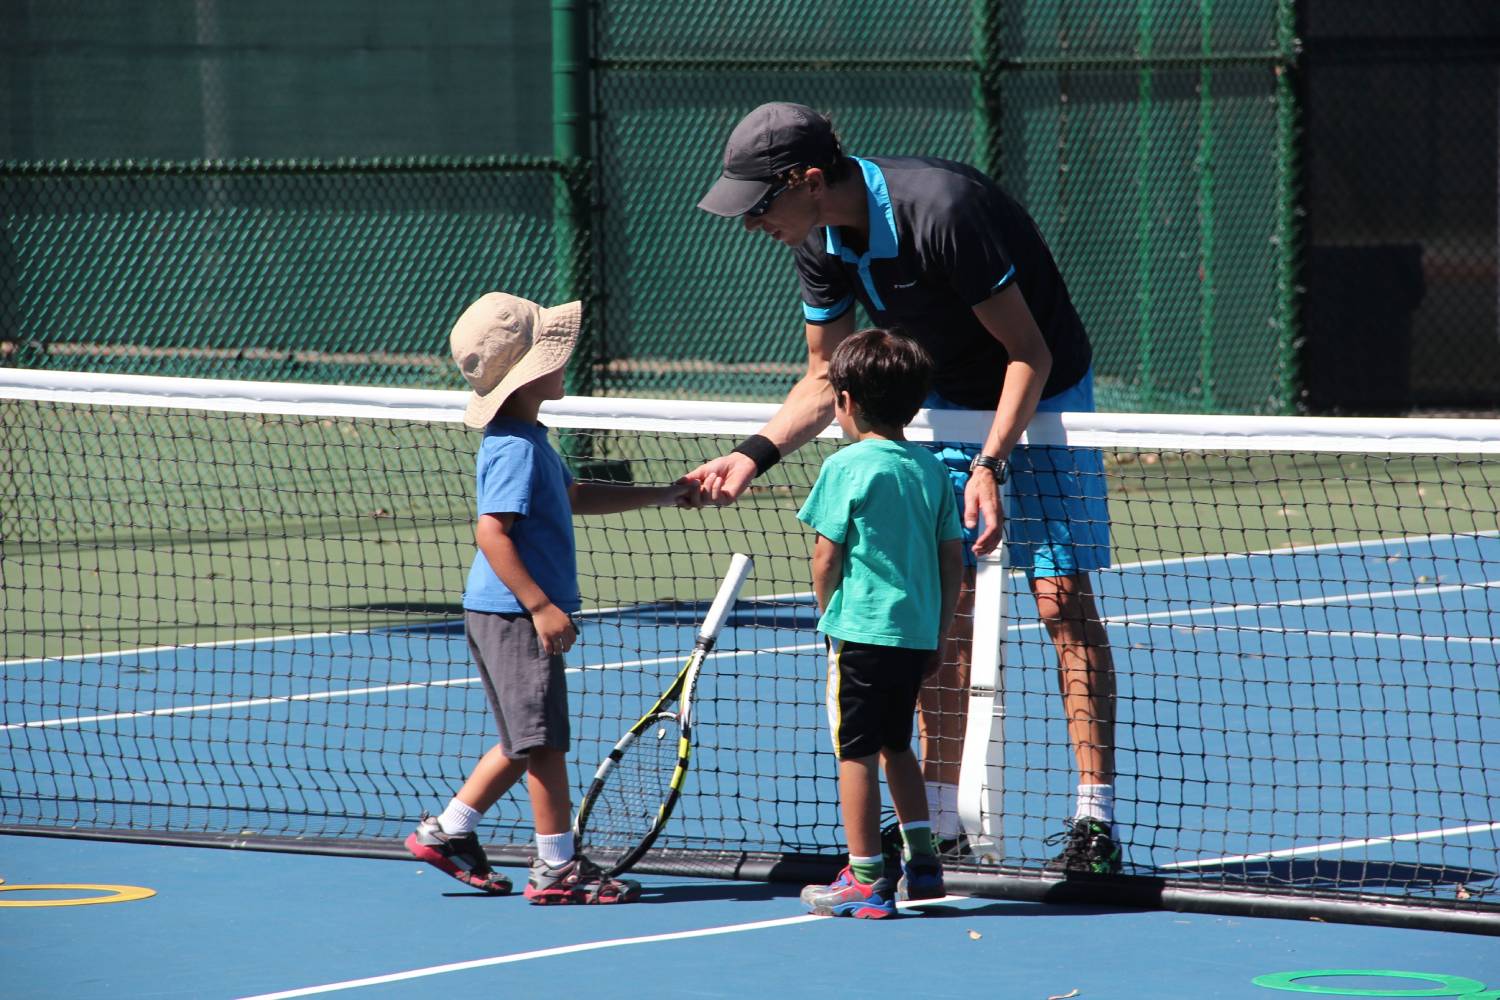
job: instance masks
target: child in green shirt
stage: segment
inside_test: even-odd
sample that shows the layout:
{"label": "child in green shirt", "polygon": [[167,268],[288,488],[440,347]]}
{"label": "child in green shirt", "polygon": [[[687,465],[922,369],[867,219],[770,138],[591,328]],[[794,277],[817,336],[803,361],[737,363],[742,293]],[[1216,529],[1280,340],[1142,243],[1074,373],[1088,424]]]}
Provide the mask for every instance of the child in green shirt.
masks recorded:
{"label": "child in green shirt", "polygon": [[[800,897],[814,914],[868,918],[893,917],[897,898],[928,899],[944,895],[943,870],[934,850],[921,767],[911,748],[912,720],[922,679],[936,664],[937,651],[954,615],[963,569],[961,531],[947,469],[927,448],[904,440],[904,429],[926,398],[933,363],[913,340],[883,329],[867,329],[850,336],[833,352],[829,372],[839,426],[854,443],[827,459],[798,517],[817,531],[811,571],[829,653],[827,708],[839,767],[840,797],[851,861],[831,885],[806,886]],[[879,831],[879,765],[883,768],[907,847],[899,881],[885,870]]]}

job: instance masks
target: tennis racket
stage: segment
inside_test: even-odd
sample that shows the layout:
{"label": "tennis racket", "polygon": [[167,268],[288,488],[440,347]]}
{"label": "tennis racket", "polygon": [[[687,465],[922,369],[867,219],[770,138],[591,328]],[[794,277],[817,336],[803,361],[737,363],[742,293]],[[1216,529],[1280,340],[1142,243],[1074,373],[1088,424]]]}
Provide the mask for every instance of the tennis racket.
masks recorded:
{"label": "tennis racket", "polygon": [[690,765],[693,695],[698,674],[752,567],[750,557],[736,553],[700,628],[692,652],[676,678],[650,709],[623,735],[599,766],[577,812],[574,833],[580,849],[612,878],[632,868],[650,849],[667,822],[681,794]]}

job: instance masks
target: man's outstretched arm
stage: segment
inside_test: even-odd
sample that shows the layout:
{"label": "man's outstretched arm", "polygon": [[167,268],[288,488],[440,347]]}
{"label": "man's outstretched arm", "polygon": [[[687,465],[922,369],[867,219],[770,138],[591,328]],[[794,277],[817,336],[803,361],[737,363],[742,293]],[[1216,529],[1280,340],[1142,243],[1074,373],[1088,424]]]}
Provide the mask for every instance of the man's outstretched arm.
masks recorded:
{"label": "man's outstretched arm", "polygon": [[[853,310],[827,324],[806,326],[808,353],[807,371],[791,390],[782,405],[759,433],[782,456],[786,456],[817,436],[833,419],[833,394],[828,381],[829,362],[836,347],[854,331]],[[719,504],[730,504],[741,495],[758,472],[755,458],[740,452],[733,452],[709,461],[688,473],[685,478],[700,483],[702,501]]]}

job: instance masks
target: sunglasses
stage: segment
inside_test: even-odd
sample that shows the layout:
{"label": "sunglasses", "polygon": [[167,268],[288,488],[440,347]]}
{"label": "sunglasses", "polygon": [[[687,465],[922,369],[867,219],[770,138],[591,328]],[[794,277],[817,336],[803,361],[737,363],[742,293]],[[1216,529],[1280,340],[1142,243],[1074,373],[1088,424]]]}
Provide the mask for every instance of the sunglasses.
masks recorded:
{"label": "sunglasses", "polygon": [[783,182],[776,184],[754,205],[744,213],[746,217],[758,218],[767,212],[775,198],[788,189],[788,185]]}

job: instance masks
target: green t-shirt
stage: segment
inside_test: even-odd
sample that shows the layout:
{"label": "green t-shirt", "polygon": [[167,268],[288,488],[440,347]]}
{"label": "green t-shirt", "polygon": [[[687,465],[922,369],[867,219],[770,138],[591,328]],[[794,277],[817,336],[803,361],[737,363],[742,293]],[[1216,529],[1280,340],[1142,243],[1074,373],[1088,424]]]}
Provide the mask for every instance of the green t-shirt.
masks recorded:
{"label": "green t-shirt", "polygon": [[831,637],[876,645],[923,649],[938,648],[941,600],[938,543],[961,537],[956,503],[946,467],[924,447],[913,442],[866,439],[837,452],[823,463],[819,477],[797,517],[845,550],[842,576],[819,623],[819,630]]}

